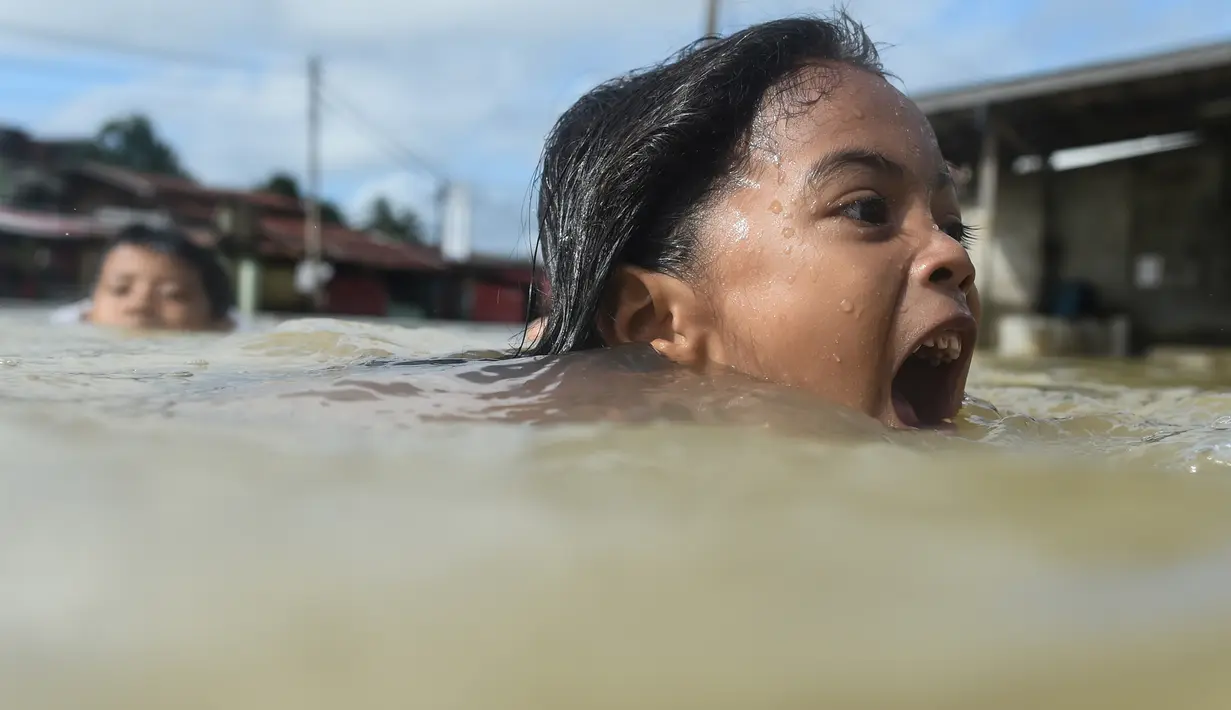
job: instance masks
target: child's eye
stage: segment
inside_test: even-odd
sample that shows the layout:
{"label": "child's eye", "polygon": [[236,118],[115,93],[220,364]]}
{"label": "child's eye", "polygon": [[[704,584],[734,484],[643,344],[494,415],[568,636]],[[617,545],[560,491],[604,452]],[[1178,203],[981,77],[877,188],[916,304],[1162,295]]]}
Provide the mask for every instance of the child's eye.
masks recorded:
{"label": "child's eye", "polygon": [[859,199],[846,205],[841,208],[841,215],[850,219],[872,225],[880,226],[890,223],[890,211],[888,202],[883,197],[870,197]]}
{"label": "child's eye", "polygon": [[974,228],[967,225],[959,220],[948,224],[942,230],[965,247],[969,247],[974,239]]}

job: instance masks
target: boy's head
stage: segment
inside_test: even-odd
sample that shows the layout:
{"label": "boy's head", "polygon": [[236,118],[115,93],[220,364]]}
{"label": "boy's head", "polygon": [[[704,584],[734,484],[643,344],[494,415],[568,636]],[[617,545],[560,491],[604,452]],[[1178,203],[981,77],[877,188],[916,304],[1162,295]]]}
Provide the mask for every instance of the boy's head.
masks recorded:
{"label": "boy's head", "polygon": [[544,151],[539,206],[539,233],[552,295],[549,316],[534,352],[541,354],[643,341],[677,363],[729,365],[750,375],[802,387],[896,426],[932,425],[955,415],[961,401],[979,314],[973,266],[964,248],[968,238],[945,162],[927,120],[913,103],[886,81],[875,47],[859,25],[844,16],[833,21],[805,18],[764,23],[691,50],[674,60],[596,89],[560,119]]}
{"label": "boy's head", "polygon": [[99,325],[136,329],[198,331],[227,329],[232,325],[228,314],[233,304],[233,296],[230,280],[212,252],[191,242],[179,231],[132,227],[118,235],[103,255],[93,293],[89,321]]}

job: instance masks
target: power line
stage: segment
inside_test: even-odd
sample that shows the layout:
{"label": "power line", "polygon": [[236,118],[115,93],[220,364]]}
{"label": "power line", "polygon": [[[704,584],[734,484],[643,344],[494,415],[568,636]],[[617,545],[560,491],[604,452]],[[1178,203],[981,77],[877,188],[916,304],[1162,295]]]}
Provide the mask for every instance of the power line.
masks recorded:
{"label": "power line", "polygon": [[323,105],[346,114],[355,122],[365,129],[374,139],[383,144],[384,148],[397,155],[440,182],[446,182],[450,179],[444,170],[396,138],[352,103],[341,97],[337,90],[325,84],[322,99]]}
{"label": "power line", "polygon": [[520,230],[524,236],[530,232],[530,224],[532,216],[533,203],[528,199],[523,205],[517,205],[505,199],[497,198],[485,191],[473,191],[472,198],[475,202],[494,212],[502,212],[508,215],[516,215]]}
{"label": "power line", "polygon": [[0,24],[0,34],[66,46],[137,58],[157,60],[185,65],[250,71],[256,68],[252,60],[242,60],[236,57],[207,53],[177,50],[110,40],[102,38],[67,33],[52,29],[5,22]]}
{"label": "power line", "polygon": [[[192,66],[250,71],[265,68],[255,66],[254,62],[217,54],[174,50],[64,32],[58,30],[0,21],[0,34],[36,40],[54,44],[136,58],[156,60]],[[440,182],[448,182],[448,176],[440,167],[400,141],[332,87],[322,82],[320,100],[324,106],[348,115],[350,119],[362,126],[388,150],[396,154]]]}
{"label": "power line", "polygon": [[[123,57],[158,61],[196,67],[245,71],[268,71],[267,67],[258,66],[255,61],[217,54],[178,50],[118,41],[9,22],[0,22],[0,34],[83,50],[100,52]],[[385,150],[401,158],[440,183],[448,182],[449,178],[443,169],[398,139],[335,89],[321,82],[317,89],[320,105],[344,114],[380,143]],[[511,208],[506,204],[496,204],[487,195],[471,193],[490,206],[521,212],[516,208]],[[57,59],[43,64],[63,64],[65,60]],[[30,58],[10,57],[20,61],[31,62]],[[0,62],[11,58],[0,57]]]}
{"label": "power line", "polygon": [[[340,97],[337,90],[328,86],[326,81],[325,90],[329,92],[321,97],[324,105],[346,113],[353,120],[369,132],[370,137],[381,143],[385,149],[411,163],[441,183],[449,182],[451,178],[437,165],[403,143],[369,117],[353,103]],[[515,206],[503,200],[499,200],[482,190],[474,190],[472,185],[471,197],[490,208],[518,215],[519,222],[527,211],[526,207]]]}

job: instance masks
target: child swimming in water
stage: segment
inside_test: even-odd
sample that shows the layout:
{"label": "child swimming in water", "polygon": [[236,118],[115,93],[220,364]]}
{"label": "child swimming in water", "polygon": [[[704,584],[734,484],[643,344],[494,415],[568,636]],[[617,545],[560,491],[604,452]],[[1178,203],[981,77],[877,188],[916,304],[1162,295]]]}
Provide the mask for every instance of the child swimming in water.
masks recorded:
{"label": "child swimming in water", "polygon": [[118,235],[103,254],[91,298],[64,308],[52,316],[55,322],[85,322],[98,325],[142,330],[227,331],[234,329],[237,321],[230,312],[234,301],[230,279],[212,253],[190,241],[182,233],[172,230],[157,230],[139,226],[129,228]]}
{"label": "child swimming in water", "polygon": [[860,25],[843,15],[831,21],[805,18],[767,22],[687,51],[672,61],[600,86],[564,114],[547,140],[541,167],[538,230],[551,297],[548,312],[523,354],[545,355],[634,343],[646,343],[667,360],[696,369],[722,367],[810,392],[899,428],[946,427],[961,407],[980,314],[974,267],[967,253],[971,232],[962,222],[955,186],[928,121],[919,109],[886,79],[875,46]]}

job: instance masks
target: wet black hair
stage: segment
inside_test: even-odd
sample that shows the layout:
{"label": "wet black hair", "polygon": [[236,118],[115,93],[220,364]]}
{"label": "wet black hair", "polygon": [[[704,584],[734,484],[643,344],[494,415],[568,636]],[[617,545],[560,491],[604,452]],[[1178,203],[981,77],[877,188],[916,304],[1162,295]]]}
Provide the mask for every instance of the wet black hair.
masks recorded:
{"label": "wet black hair", "polygon": [[142,225],[134,225],[121,230],[106,248],[99,263],[100,270],[108,254],[117,247],[127,245],[148,250],[174,258],[198,274],[209,303],[211,317],[217,321],[226,319],[234,305],[235,296],[231,279],[212,251],[193,242],[180,230],[172,228],[153,228]]}
{"label": "wet black hair", "polygon": [[725,189],[747,160],[757,119],[773,96],[808,104],[822,98],[829,87],[810,83],[803,69],[840,63],[885,77],[877,48],[860,24],[842,12],[830,19],[802,17],[757,24],[726,37],[701,40],[662,64],[609,81],[585,95],[560,117],[546,141],[539,168],[538,243],[550,291],[543,336],[523,346],[521,354],[546,355],[604,346],[597,319],[607,284],[617,266],[626,264],[686,279],[695,265],[699,217],[711,199]]}

